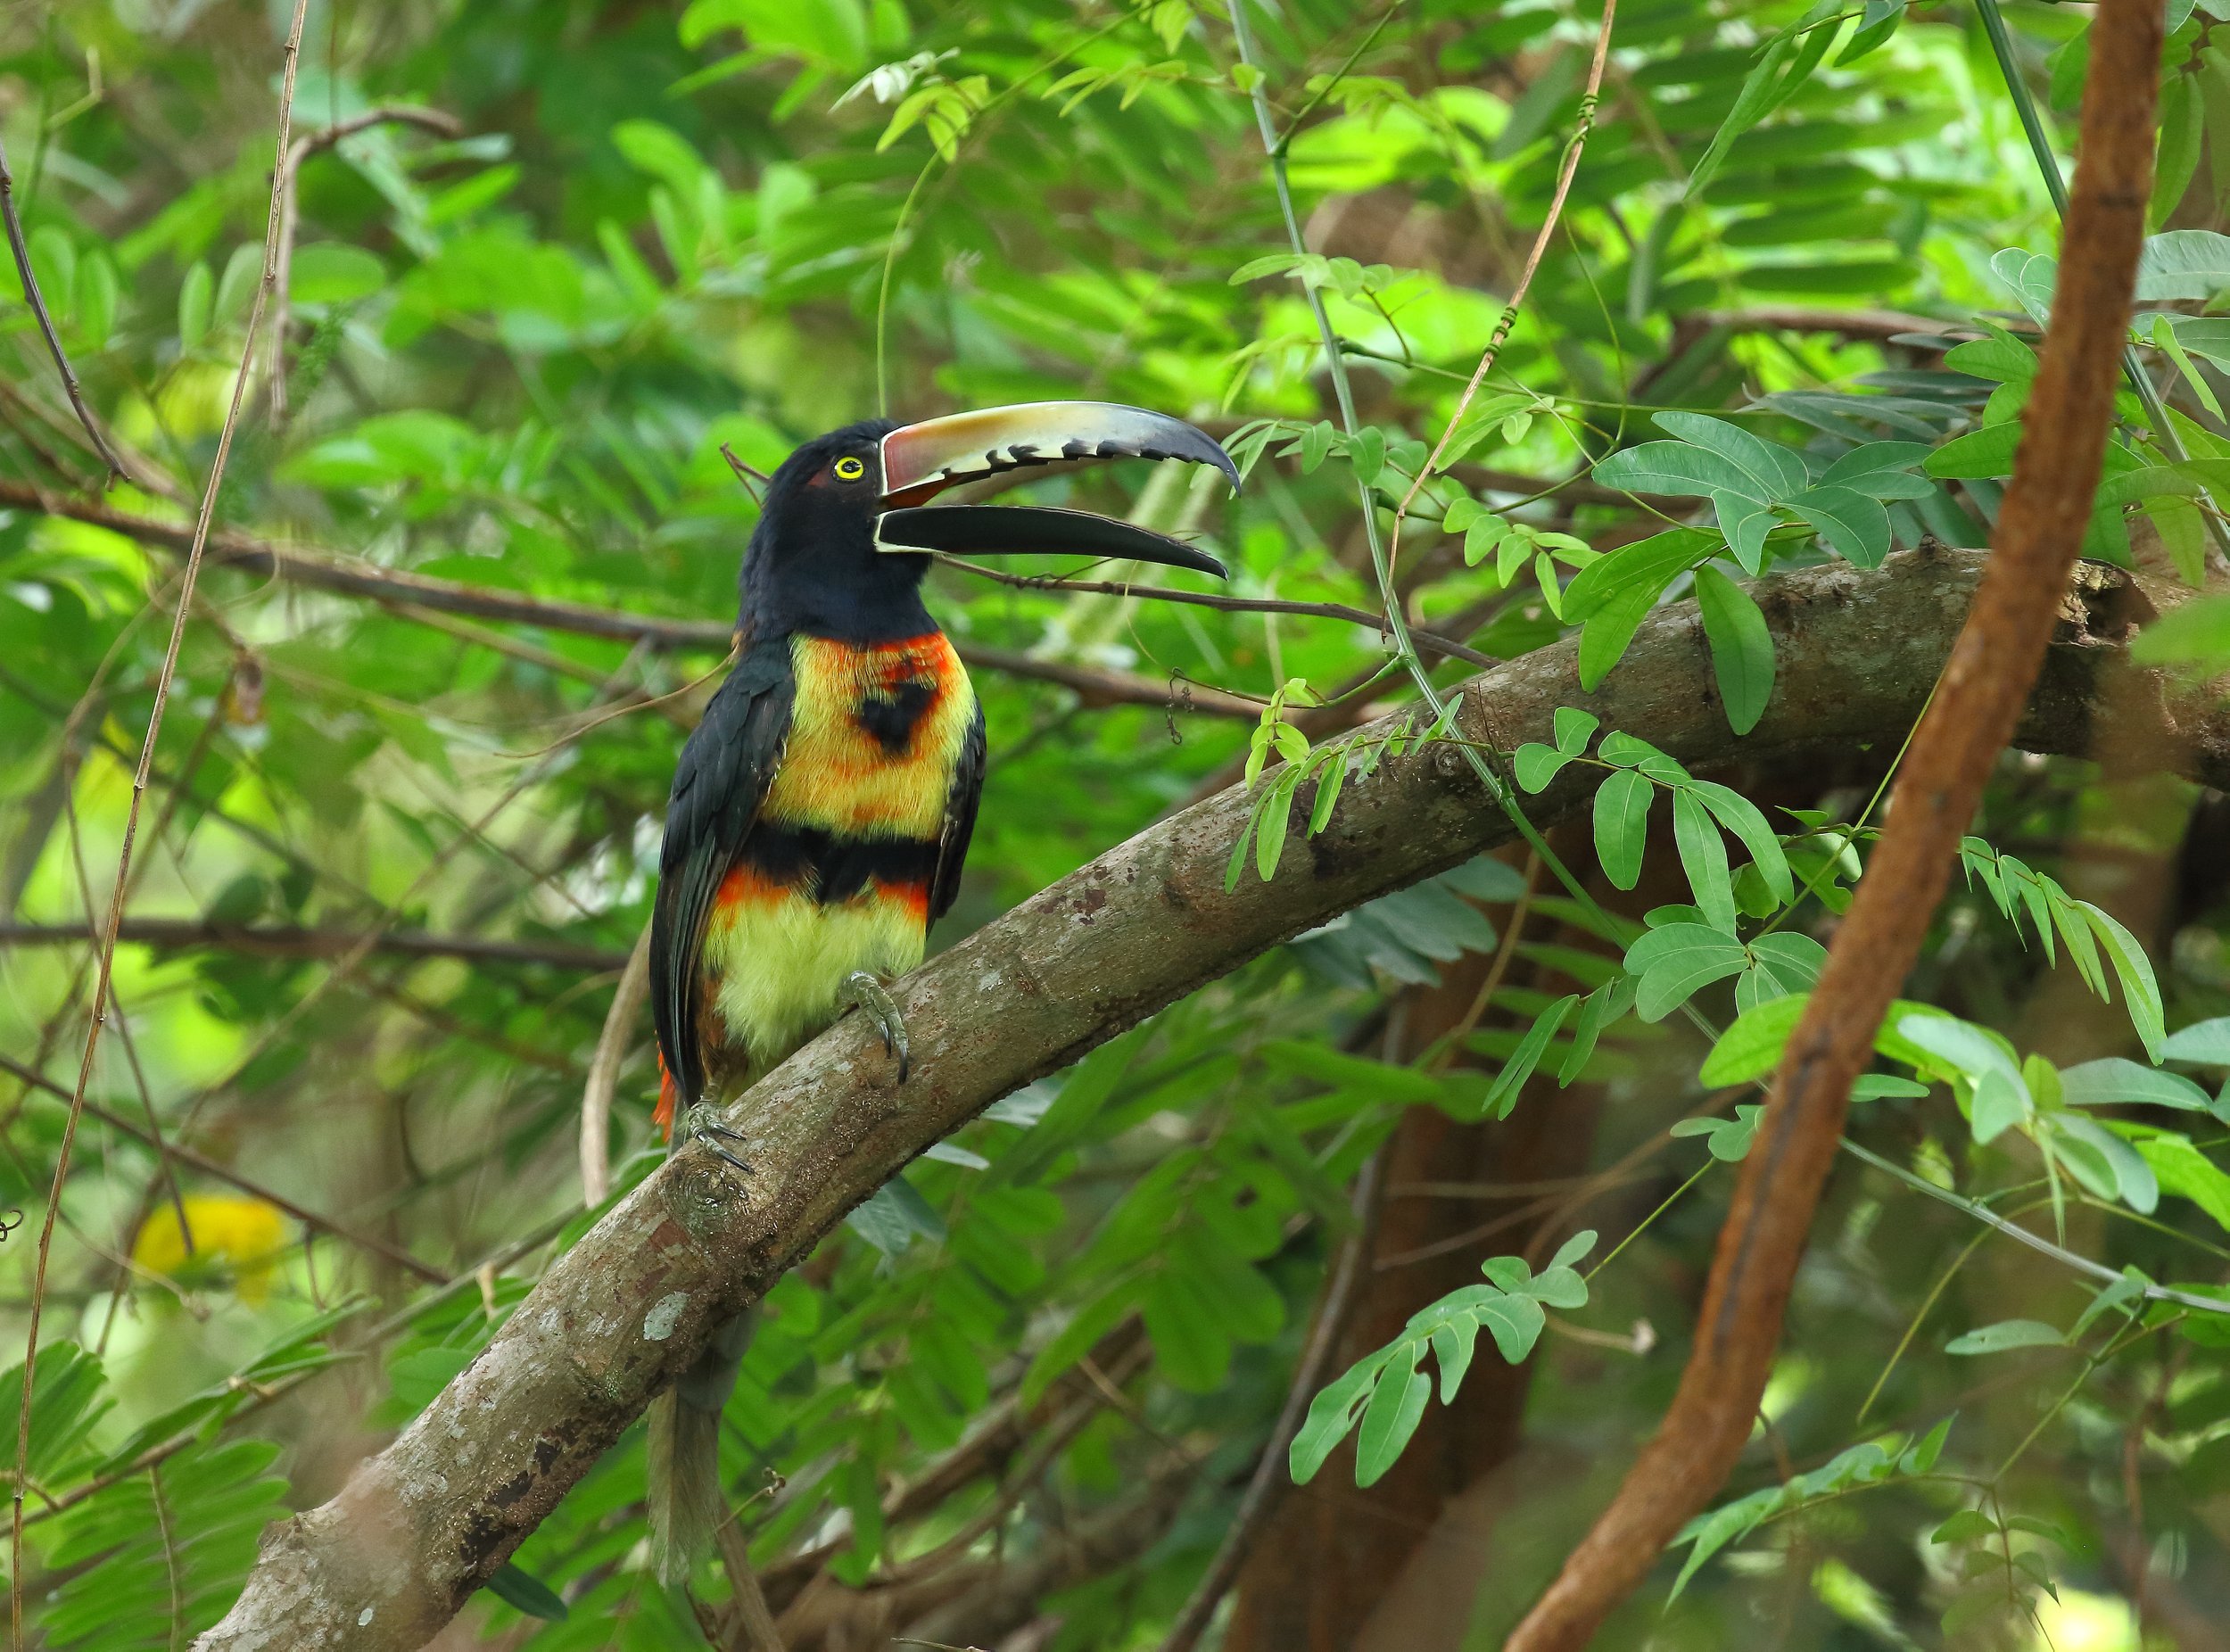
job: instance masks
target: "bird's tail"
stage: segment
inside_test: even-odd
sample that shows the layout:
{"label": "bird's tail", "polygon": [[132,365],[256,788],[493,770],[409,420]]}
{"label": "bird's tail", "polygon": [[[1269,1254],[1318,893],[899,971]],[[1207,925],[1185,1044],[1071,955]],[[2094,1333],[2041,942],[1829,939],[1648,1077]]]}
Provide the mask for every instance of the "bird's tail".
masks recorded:
{"label": "bird's tail", "polygon": [[655,1397],[648,1410],[648,1500],[652,1562],[660,1583],[669,1587],[682,1585],[710,1548],[717,1527],[728,1514],[719,1463],[720,1419],[757,1322],[755,1308],[718,1326],[695,1364],[671,1388]]}

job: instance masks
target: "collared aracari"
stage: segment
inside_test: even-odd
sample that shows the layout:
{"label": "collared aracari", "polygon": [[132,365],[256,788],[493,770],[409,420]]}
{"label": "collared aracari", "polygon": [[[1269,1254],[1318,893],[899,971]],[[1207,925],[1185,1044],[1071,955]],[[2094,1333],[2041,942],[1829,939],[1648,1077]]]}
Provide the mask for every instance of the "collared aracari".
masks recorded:
{"label": "collared aracari", "polygon": [[[1238,487],[1237,467],[1214,440],[1182,420],[1103,402],[1047,402],[959,414],[903,426],[880,419],[850,425],[798,447],[772,476],[742,567],[738,661],[684,747],[670,796],[652,927],[648,976],[663,1075],[657,1118],[676,1150],[694,1137],[747,1177],[711,1112],[855,1004],[876,1023],[903,1085],[907,1063],[904,1029],[881,983],[920,964],[929,924],[951,907],[979,806],[986,758],[984,715],[955,651],[921,599],[931,553],[1073,552],[1225,574],[1220,562],[1187,544],[1128,524],[1065,508],[927,502],[998,485],[1004,473],[1133,457],[1214,465]],[[725,1512],[717,1473],[718,1421],[751,1333],[748,1313],[720,1329],[693,1367],[653,1402],[650,1443],[654,1558],[662,1582],[683,1582]]]}

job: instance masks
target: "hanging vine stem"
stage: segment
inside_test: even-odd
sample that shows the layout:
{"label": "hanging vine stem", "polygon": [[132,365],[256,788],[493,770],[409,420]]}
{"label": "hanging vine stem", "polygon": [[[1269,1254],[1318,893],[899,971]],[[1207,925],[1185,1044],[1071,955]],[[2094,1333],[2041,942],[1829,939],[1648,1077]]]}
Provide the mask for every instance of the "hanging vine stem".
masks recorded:
{"label": "hanging vine stem", "polygon": [[176,614],[154,692],[146,731],[136,772],[100,946],[85,1045],[37,1243],[21,1384],[15,1470],[11,1493],[10,1618],[12,1646],[23,1652],[22,1533],[41,1306],[59,1205],[108,1007],[115,947],[129,880],[135,840],[198,575],[246,391],[258,334],[276,280],[282,181],[290,148],[291,120],[308,0],[295,0],[284,54],[272,191],[268,214],[262,272],[247,321],[241,369],[235,381],[184,568]]}
{"label": "hanging vine stem", "polygon": [[[1393,577],[1387,542],[1379,527],[1373,489],[1358,475],[1357,489],[1367,542],[1384,610],[1387,630],[1395,641],[1394,659],[1406,667],[1418,692],[1437,720],[1448,717],[1449,706],[1419,658]],[[1231,0],[1230,16],[1239,58],[1257,74],[1250,96],[1271,171],[1276,193],[1293,251],[1305,256],[1307,250],[1293,202],[1284,152],[1264,88],[1265,81],[1244,9],[1247,0]],[[1615,922],[1530,822],[1511,789],[1469,740],[1456,745],[1484,788],[1546,867],[1583,908],[1606,923]],[[1334,331],[1318,287],[1305,285],[1306,294],[1323,346],[1343,431],[1352,439],[1359,428],[1339,337]],[[1590,112],[1615,16],[1615,0],[1606,0],[1587,108]],[[1565,183],[1577,161],[1576,149],[1568,156]],[[1560,211],[1565,191],[1560,186],[1556,204]],[[1506,328],[1498,326],[1496,348]]]}

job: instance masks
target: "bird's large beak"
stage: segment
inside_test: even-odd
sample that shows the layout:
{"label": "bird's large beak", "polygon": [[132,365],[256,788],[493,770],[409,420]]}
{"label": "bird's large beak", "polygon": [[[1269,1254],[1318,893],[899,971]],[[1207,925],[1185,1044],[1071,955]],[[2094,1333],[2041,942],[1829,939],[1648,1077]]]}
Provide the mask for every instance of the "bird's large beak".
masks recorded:
{"label": "bird's large beak", "polygon": [[883,509],[877,525],[878,548],[895,552],[941,551],[967,554],[1066,553],[1159,563],[1225,576],[1226,569],[1215,558],[1166,535],[1086,512],[1041,508],[967,505],[929,506],[924,502],[945,491],[1022,468],[1065,467],[1120,458],[1173,459],[1213,466],[1240,488],[1238,469],[1216,440],[1188,423],[1142,409],[1097,402],[1044,402],[998,408],[943,417],[893,430],[881,439]]}

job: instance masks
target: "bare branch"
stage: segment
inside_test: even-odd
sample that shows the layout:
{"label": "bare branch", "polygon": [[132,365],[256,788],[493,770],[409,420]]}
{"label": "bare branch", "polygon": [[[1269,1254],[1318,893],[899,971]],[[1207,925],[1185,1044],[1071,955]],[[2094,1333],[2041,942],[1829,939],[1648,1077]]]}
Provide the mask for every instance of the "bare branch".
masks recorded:
{"label": "bare branch", "polygon": [[[146,946],[161,950],[216,949],[268,958],[318,959],[344,956],[368,940],[369,950],[416,957],[451,957],[478,962],[544,965],[595,973],[618,971],[627,962],[627,954],[615,950],[560,943],[501,939],[469,935],[443,936],[417,932],[343,930],[287,926],[239,926],[212,921],[130,918],[118,925],[115,939],[120,944]],[[76,926],[0,922],[0,947],[70,946],[101,938],[95,931]]]}
{"label": "bare branch", "polygon": [[[1221,612],[1280,614],[1334,619],[1383,632],[1387,627],[1383,616],[1347,604],[1276,599],[1242,598],[1116,582],[1092,581],[1009,574],[944,553],[933,553],[940,563],[1010,587],[1132,598],[1207,607]],[[1413,627],[1412,632],[1419,642],[1441,653],[1484,668],[1494,665],[1494,658],[1452,639]]]}
{"label": "bare branch", "polygon": [[579,1139],[579,1157],[584,1205],[591,1208],[601,1203],[609,1193],[609,1122],[619,1070],[637,1027],[648,990],[650,929],[647,922],[622,971],[584,1081]]}
{"label": "bare branch", "polygon": [[[207,535],[207,556],[213,563],[303,585],[382,602],[399,611],[417,609],[530,624],[548,629],[642,643],[662,650],[726,651],[732,644],[732,627],[718,622],[666,619],[599,606],[532,597],[381,567],[322,549],[283,546],[246,534],[220,531]],[[960,641],[954,647],[968,665],[1072,689],[1089,705],[1136,705],[1254,721],[1260,709],[1235,695],[1185,683],[1165,684],[1143,676],[1037,658],[1021,653]],[[103,526],[147,545],[178,552],[190,548],[194,535],[183,525],[62,496],[18,479],[0,478],[0,503]]]}
{"label": "bare branch", "polygon": [[2043,358],[1983,582],[1897,779],[1885,829],[1779,1069],[1717,1246],[1689,1357],[1672,1407],[1612,1502],[1506,1644],[1506,1652],[1578,1652],[1725,1480],[1751,1433],[1818,1199],[1836,1158],[1853,1080],[1870,1061],[1882,1019],[1916,961],[1995,758],[2011,738],[2050,639],[2092,509],[2110,424],[2150,189],[2161,12],[2150,0],[2102,0],[2092,32],[2078,169]]}
{"label": "bare branch", "polygon": [[[1322,834],[1291,833],[1279,878],[1224,888],[1225,865],[1253,800],[1235,789],[1157,823],[936,958],[893,988],[918,1051],[914,1076],[897,1092],[856,1019],[834,1026],[724,1112],[756,1173],[741,1185],[699,1148],[686,1149],[648,1177],[551,1268],[485,1351],[392,1446],[360,1466],[336,1499],[273,1530],[244,1596],[198,1646],[241,1652],[327,1640],[361,1648],[415,1648],[431,1638],[640,1413],[652,1393],[694,1360],[712,1326],[763,1293],[848,1210],[920,1152],[1020,1085],[1049,1072],[1293,934],[1507,839],[1512,829],[1450,747],[1427,745],[1348,785]],[[1572,643],[1540,650],[1465,684],[1457,726],[1465,739],[1501,749],[1550,737],[1557,707],[1579,706],[1698,768],[1740,755],[1844,751],[1854,741],[1893,739],[1917,716],[1981,574],[1981,552],[1896,554],[1873,574],[1828,565],[1764,582],[1760,591],[1780,664],[1774,700],[1754,732],[1738,743],[1715,700],[1707,647],[1692,602],[1661,608],[1639,630],[1625,661],[1594,694],[1582,691]],[[2138,594],[2120,579],[2081,596],[2019,739],[2034,750],[2087,751],[2101,670],[2126,657],[2079,619]],[[2157,700],[2161,743],[2190,773],[2230,778],[2230,715]],[[1590,805],[1592,769],[1573,764],[1539,798],[1538,819],[1554,822]],[[1292,805],[1304,821],[1313,801],[1305,788]]]}
{"label": "bare branch", "polygon": [[67,396],[92,444],[108,467],[108,480],[131,479],[87,403],[40,291],[14,201],[13,184],[4,146],[0,146],[0,217],[20,277],[23,293],[57,368]]}
{"label": "bare branch", "polygon": [[299,138],[285,155],[277,185],[279,203],[276,271],[272,297],[274,318],[269,378],[270,412],[275,425],[286,417],[286,351],[291,317],[291,268],[298,223],[298,188],[301,168],[311,155],[331,148],[344,139],[378,125],[392,123],[411,125],[450,139],[462,135],[462,123],[445,112],[410,105],[380,105]]}

